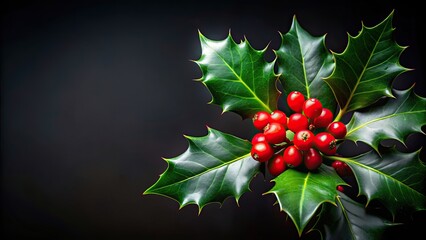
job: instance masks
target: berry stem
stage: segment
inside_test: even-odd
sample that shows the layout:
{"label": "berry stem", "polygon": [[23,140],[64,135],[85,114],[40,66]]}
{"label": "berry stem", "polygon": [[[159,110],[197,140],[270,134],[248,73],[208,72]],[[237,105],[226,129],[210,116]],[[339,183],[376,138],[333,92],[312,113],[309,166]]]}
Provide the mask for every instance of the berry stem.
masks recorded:
{"label": "berry stem", "polygon": [[279,154],[285,150],[286,146],[286,145],[281,148],[276,152],[275,151],[275,155]]}
{"label": "berry stem", "polygon": [[335,122],[340,121],[340,120],[343,116],[345,114],[345,110],[341,109],[340,109],[338,114],[334,120]]}

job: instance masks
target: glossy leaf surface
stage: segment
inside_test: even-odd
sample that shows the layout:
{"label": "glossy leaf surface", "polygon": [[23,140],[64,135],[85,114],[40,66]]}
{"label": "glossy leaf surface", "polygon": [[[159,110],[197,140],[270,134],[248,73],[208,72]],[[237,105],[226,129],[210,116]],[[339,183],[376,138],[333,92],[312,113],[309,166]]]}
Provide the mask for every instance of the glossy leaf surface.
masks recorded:
{"label": "glossy leaf surface", "polygon": [[289,169],[274,179],[272,180],[275,184],[271,190],[266,192],[275,194],[281,209],[287,213],[293,221],[300,235],[320,205],[325,202],[329,202],[335,205],[335,197],[337,196],[336,187],[345,184],[332,168],[324,165],[322,165],[316,172],[303,172],[293,169]]}
{"label": "glossy leaf surface", "polygon": [[313,228],[320,231],[321,235],[324,240],[332,240],[336,239],[343,240],[353,240],[376,239],[380,239],[385,229],[391,227],[393,224],[382,218],[368,213],[364,206],[344,194],[340,193],[337,202],[337,206],[329,204],[324,204],[318,220]]}
{"label": "glossy leaf surface", "polygon": [[155,184],[145,191],[145,194],[156,194],[168,197],[177,201],[181,207],[191,203],[199,205],[200,210],[208,203],[217,202],[221,203],[228,197],[235,197],[237,202],[243,193],[249,191],[249,184],[252,179],[259,171],[260,163],[251,158],[250,151],[251,147],[251,143],[231,135],[209,128],[207,136],[199,137],[187,137],[189,144],[188,149],[181,155],[171,159],[165,159],[168,164],[167,170],[163,173]]}
{"label": "glossy leaf surface", "polygon": [[388,99],[384,105],[376,106],[368,109],[368,111],[360,112],[355,112],[351,120],[347,126],[347,132],[346,139],[363,142],[369,145],[378,151],[378,146],[382,140],[389,139],[394,139],[404,143],[407,137],[413,133],[423,133],[422,128],[426,123],[426,99],[415,94],[412,88],[400,91],[395,89],[394,91],[396,99]]}
{"label": "glossy leaf surface", "polygon": [[249,42],[245,40],[238,44],[234,42],[230,34],[226,39],[219,41],[214,41],[207,38],[200,33],[199,36],[203,53],[197,62],[203,73],[201,81],[210,91],[212,98],[211,103],[220,105],[224,111],[231,111],[240,115],[244,118],[252,117],[256,112],[261,111],[271,112],[277,109],[277,101],[280,94],[276,85],[278,77],[274,72],[274,62],[268,63],[264,58],[265,50],[256,50],[250,46]]}
{"label": "glossy leaf surface", "polygon": [[380,157],[376,152],[372,151],[358,156],[345,158],[343,157],[329,157],[330,159],[343,161],[351,168],[355,175],[359,188],[359,193],[366,196],[369,202],[374,199],[379,200],[394,216],[398,210],[426,210],[426,198],[424,191],[424,187],[426,171],[426,166],[419,160],[419,151],[411,153],[402,153],[392,148],[386,150]]}
{"label": "glossy leaf surface", "polygon": [[336,105],[336,101],[330,88],[324,81],[323,78],[328,77],[334,68],[334,62],[332,54],[328,50],[325,45],[325,36],[315,37],[311,35],[301,27],[296,18],[293,18],[293,22],[289,31],[285,35],[281,35],[281,47],[276,51],[278,71],[281,74],[280,79],[286,96],[292,91],[299,91],[307,98],[318,98],[324,106],[334,112]]}
{"label": "glossy leaf surface", "polygon": [[360,109],[370,105],[383,97],[392,97],[391,84],[395,77],[408,70],[399,64],[399,59],[400,55],[405,48],[398,45],[393,39],[393,30],[392,23],[393,11],[383,22],[371,28],[363,25],[359,34],[355,37],[349,36],[348,44],[343,53],[334,53],[336,65],[332,75],[325,79],[331,88],[342,111],[344,113]]}

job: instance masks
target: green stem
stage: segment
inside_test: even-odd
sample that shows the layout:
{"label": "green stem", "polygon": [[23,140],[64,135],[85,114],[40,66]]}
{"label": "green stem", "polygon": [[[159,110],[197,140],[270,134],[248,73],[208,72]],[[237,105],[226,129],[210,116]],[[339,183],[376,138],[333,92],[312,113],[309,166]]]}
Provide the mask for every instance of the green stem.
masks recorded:
{"label": "green stem", "polygon": [[340,120],[343,116],[345,113],[345,111],[341,109],[340,109],[338,114],[334,120],[335,122],[340,121]]}

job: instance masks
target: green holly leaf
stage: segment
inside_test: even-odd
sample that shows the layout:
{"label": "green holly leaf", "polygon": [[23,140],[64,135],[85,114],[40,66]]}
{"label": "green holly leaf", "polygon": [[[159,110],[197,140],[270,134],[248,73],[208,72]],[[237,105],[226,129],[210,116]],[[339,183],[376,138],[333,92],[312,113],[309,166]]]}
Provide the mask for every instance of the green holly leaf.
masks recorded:
{"label": "green holly leaf", "polygon": [[378,199],[391,213],[394,217],[398,210],[415,210],[417,211],[426,209],[426,197],[424,194],[424,187],[426,172],[426,167],[419,159],[419,151],[411,153],[405,153],[399,152],[393,148],[385,150],[381,157],[375,150],[358,156],[345,158],[341,157],[329,156],[328,158],[345,162],[353,171],[358,183],[359,193],[366,196],[369,202],[374,199]]}
{"label": "green holly leaf", "polygon": [[337,206],[330,204],[323,204],[319,217],[313,228],[317,230],[321,233],[322,239],[331,240],[335,239],[344,240],[380,239],[380,238],[386,229],[396,224],[390,222],[383,218],[368,213],[365,206],[353,200],[344,194],[340,193],[337,199]]}
{"label": "green holly leaf", "polygon": [[242,194],[250,190],[249,183],[259,171],[260,163],[252,158],[250,152],[252,143],[208,127],[208,135],[201,137],[186,137],[189,143],[188,149],[182,155],[169,159],[165,159],[168,164],[167,170],[161,175],[157,182],[144,192],[144,194],[155,194],[160,195],[174,199],[180,204],[180,208],[192,203],[199,206],[199,212],[207,203],[217,202],[221,203],[228,197],[235,196],[237,203]]}
{"label": "green holly leaf", "polygon": [[399,63],[399,59],[400,55],[405,48],[398,45],[393,39],[392,34],[394,30],[392,23],[393,11],[383,22],[371,28],[367,27],[363,25],[359,34],[355,38],[349,35],[348,44],[343,53],[333,53],[336,62],[336,66],[332,74],[325,79],[331,88],[341,109],[340,118],[344,113],[366,107],[383,97],[393,97],[391,90],[391,84],[394,78],[409,69],[402,67]]}
{"label": "green holly leaf", "polygon": [[408,136],[413,133],[423,133],[421,128],[426,124],[426,99],[415,94],[412,87],[406,90],[394,90],[395,99],[388,99],[386,103],[382,106],[371,107],[368,111],[362,112],[355,112],[351,120],[347,126],[347,131],[346,139],[363,142],[369,145],[378,151],[378,146],[383,139],[394,139],[399,141],[404,144],[405,141]]}
{"label": "green holly leaf", "polygon": [[300,236],[307,224],[314,215],[320,205],[325,202],[329,202],[335,205],[335,199],[337,195],[336,188],[339,185],[347,185],[336,173],[332,168],[322,164],[317,172],[304,172],[290,168],[271,181],[275,182],[275,184],[271,190],[266,193],[267,194],[274,193],[280,206],[280,209],[288,214],[294,223]]}
{"label": "green holly leaf", "polygon": [[239,44],[235,43],[230,33],[226,39],[219,41],[214,41],[207,38],[200,33],[199,36],[202,49],[202,54],[199,60],[195,61],[199,66],[202,71],[203,75],[200,80],[209,90],[212,96],[211,103],[216,104],[221,106],[224,112],[229,111],[235,112],[245,118],[251,117],[259,111],[264,111],[271,112],[277,109],[277,101],[280,94],[276,85],[278,77],[274,72],[274,66],[275,62],[268,63],[264,58],[266,49],[260,50],[254,50],[246,39]]}
{"label": "green holly leaf", "polygon": [[312,97],[320,100],[323,106],[334,112],[337,105],[330,88],[322,79],[328,77],[332,72],[334,68],[334,62],[332,54],[328,51],[325,45],[325,35],[320,37],[314,37],[301,27],[294,16],[292,25],[288,33],[281,35],[282,40],[280,48],[276,51],[278,71],[281,74],[280,79],[286,96],[292,91],[298,91],[304,94],[305,97],[310,98]]}

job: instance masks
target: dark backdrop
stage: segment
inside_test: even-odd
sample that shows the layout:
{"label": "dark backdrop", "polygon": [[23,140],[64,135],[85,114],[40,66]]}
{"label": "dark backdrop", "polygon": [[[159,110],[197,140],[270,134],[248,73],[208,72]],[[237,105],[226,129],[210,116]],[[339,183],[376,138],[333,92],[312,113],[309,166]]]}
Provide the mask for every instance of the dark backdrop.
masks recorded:
{"label": "dark backdrop", "polygon": [[[262,49],[270,42],[270,49],[277,49],[280,43],[279,32],[286,33],[295,14],[302,26],[314,35],[327,34],[327,45],[332,51],[341,52],[347,44],[347,33],[357,35],[362,21],[368,26],[376,25],[394,9],[395,40],[401,45],[411,46],[400,56],[402,65],[416,70],[400,75],[393,84],[395,88],[404,89],[416,82],[415,91],[425,97],[424,26],[422,8],[411,1],[376,3],[372,1],[310,2],[298,1],[198,1],[181,3],[133,1],[7,1],[2,3],[1,38],[1,208],[2,221],[1,236],[52,239],[72,238],[153,239],[175,238],[200,239],[230,238],[259,239],[274,234],[284,239],[297,237],[293,227],[279,210],[272,195],[261,196],[273,185],[258,175],[251,184],[252,192],[242,195],[239,208],[233,199],[227,199],[222,206],[215,204],[206,206],[198,217],[198,209],[193,204],[178,211],[178,204],[170,199],[154,195],[142,196],[142,192],[155,182],[168,165],[160,157],[173,157],[183,152],[188,146],[183,134],[197,136],[206,135],[206,125],[248,139],[254,134],[250,122],[232,113],[222,114],[218,106],[207,104],[211,96],[203,85],[192,80],[201,75],[197,65],[190,61],[200,57],[198,30],[211,39],[223,39],[230,29],[234,38],[238,41],[246,36],[255,48]],[[386,233],[386,239],[401,235],[424,233],[424,217],[416,213],[411,223]],[[410,147],[414,150],[424,146],[424,137],[413,136],[408,139]],[[319,235],[311,234],[304,238],[316,239]],[[274,59],[269,49],[268,60]]]}

